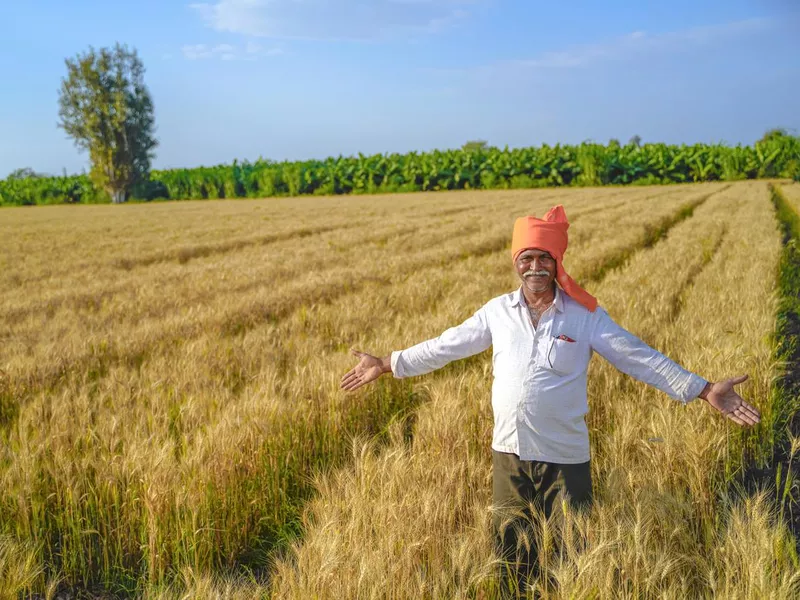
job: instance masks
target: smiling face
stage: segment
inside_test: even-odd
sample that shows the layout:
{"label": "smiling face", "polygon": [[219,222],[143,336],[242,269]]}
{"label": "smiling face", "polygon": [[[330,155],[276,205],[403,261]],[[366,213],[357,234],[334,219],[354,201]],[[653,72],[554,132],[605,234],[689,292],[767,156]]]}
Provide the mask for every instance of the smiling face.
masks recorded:
{"label": "smiling face", "polygon": [[552,287],[556,274],[556,261],[549,252],[534,248],[523,251],[517,258],[515,262],[515,266],[517,273],[526,289],[531,292],[537,294],[543,293],[547,291]]}

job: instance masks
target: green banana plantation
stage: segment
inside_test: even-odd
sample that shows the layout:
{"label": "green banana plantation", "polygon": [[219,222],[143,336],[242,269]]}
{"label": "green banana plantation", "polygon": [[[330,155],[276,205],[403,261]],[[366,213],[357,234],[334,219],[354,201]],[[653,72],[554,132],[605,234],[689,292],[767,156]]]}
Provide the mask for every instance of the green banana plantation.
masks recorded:
{"label": "green banana plantation", "polygon": [[[151,171],[149,180],[133,190],[132,199],[140,200],[291,196],[306,194],[339,194],[481,189],[514,189],[556,186],[584,186],[679,183],[764,178],[800,178],[800,138],[787,135],[761,141],[751,146],[639,144],[622,145],[618,143],[543,146],[517,149],[486,148],[347,157],[337,157],[299,162],[261,160],[209,167]],[[0,180],[0,203],[8,205],[109,202],[107,195],[93,186],[87,175]]]}

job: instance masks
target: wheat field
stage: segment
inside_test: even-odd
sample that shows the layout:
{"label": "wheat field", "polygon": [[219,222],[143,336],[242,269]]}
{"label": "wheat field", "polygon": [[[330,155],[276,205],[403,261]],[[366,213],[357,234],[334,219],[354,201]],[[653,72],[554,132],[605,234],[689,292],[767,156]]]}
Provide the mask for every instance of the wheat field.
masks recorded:
{"label": "wheat field", "polygon": [[[0,442],[0,597],[55,597],[66,590],[100,597],[193,598],[495,598],[498,592],[491,546],[491,350],[411,381],[387,377],[351,395],[339,390],[339,380],[354,364],[351,347],[381,356],[435,336],[468,317],[483,303],[518,286],[509,253],[513,220],[563,203],[571,223],[565,267],[624,326],[693,371],[711,379],[749,373],[739,392],[763,414],[759,426],[743,431],[700,400],[684,407],[594,358],[589,373],[590,432],[596,505],[586,517],[564,510],[539,526],[543,538],[541,598],[793,598],[800,594],[798,546],[776,507],[774,489],[746,495],[735,482],[747,465],[771,463],[782,408],[772,386],[779,371],[773,348],[781,238],[766,181],[666,186],[461,192],[5,209],[0,214]],[[797,186],[784,185],[785,195],[800,204]]]}

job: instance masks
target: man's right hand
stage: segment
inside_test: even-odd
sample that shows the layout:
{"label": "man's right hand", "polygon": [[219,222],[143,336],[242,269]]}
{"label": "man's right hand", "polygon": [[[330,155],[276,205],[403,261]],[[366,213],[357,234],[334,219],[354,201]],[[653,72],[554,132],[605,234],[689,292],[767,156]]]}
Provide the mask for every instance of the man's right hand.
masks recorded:
{"label": "man's right hand", "polygon": [[340,388],[346,391],[352,391],[379,378],[382,374],[391,372],[390,356],[379,358],[357,350],[350,350],[353,355],[360,358],[359,363],[342,378]]}

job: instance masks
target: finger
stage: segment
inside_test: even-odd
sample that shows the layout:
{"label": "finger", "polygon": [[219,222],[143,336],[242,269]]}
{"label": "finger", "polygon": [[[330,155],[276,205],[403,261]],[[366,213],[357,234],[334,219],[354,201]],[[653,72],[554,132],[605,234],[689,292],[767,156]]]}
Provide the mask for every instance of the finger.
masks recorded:
{"label": "finger", "polygon": [[346,385],[350,383],[354,380],[358,378],[358,374],[354,374],[341,381],[341,385]]}
{"label": "finger", "polygon": [[359,388],[360,387],[365,383],[363,380],[359,379],[355,379],[342,388],[346,391],[352,391]]}
{"label": "finger", "polygon": [[742,406],[748,410],[752,411],[760,415],[760,412],[758,408],[751,404],[743,400],[742,405]]}
{"label": "finger", "polygon": [[357,357],[362,357],[364,353],[360,351],[355,349],[351,349],[351,354],[352,354]]}
{"label": "finger", "polygon": [[742,402],[733,410],[733,415],[740,419],[746,423],[748,423],[751,418],[744,406]]}
{"label": "finger", "polygon": [[343,381],[348,378],[355,374],[356,370],[356,368],[354,368],[349,371],[343,376],[342,375],[341,381]]}
{"label": "finger", "polygon": [[752,426],[756,425],[759,421],[759,419],[755,418],[751,415],[748,413],[742,413],[741,418],[748,426]]}
{"label": "finger", "polygon": [[356,380],[360,379],[360,375],[359,375],[355,373],[352,374],[342,381],[342,385],[347,385],[351,383]]}
{"label": "finger", "polygon": [[733,412],[740,416],[749,416],[755,418],[760,417],[760,412],[756,408],[741,399],[739,403],[735,408]]}
{"label": "finger", "polygon": [[358,377],[355,377],[342,384],[342,388],[347,390],[351,389],[361,381]]}
{"label": "finger", "polygon": [[743,410],[755,418],[760,418],[760,411],[753,406],[745,402],[742,403]]}
{"label": "finger", "polygon": [[741,376],[733,378],[730,380],[733,385],[737,385],[746,381],[749,377],[750,376],[746,374]]}
{"label": "finger", "polygon": [[732,420],[736,423],[742,426],[746,424],[745,423],[739,416],[734,413],[728,413],[727,417]]}
{"label": "finger", "polygon": [[742,411],[741,416],[744,420],[746,420],[749,424],[754,425],[760,422],[760,417],[751,412],[747,411]]}

